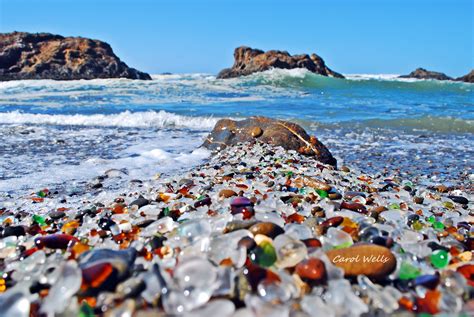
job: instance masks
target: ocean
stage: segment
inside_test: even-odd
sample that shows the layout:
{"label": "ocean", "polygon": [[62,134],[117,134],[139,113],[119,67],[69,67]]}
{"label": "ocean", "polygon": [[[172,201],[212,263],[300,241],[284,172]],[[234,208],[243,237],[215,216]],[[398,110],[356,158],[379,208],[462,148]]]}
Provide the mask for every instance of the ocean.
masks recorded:
{"label": "ocean", "polygon": [[10,198],[46,188],[60,192],[78,195],[94,184],[94,179],[106,173],[121,174],[120,178],[108,184],[112,189],[120,189],[131,181],[141,181],[191,168],[205,161],[211,155],[208,151],[199,147],[218,119],[228,117],[237,119],[257,115],[295,121],[320,139],[338,159],[338,166],[346,165],[366,173],[390,175],[394,170],[404,177],[426,184],[460,184],[472,190],[474,154],[474,110],[473,85],[469,83],[397,79],[395,75],[347,75],[347,79],[336,79],[319,76],[302,69],[286,70],[277,69],[241,78],[220,80],[209,74],[185,74],[155,75],[151,81],[137,81],[122,79],[63,81],[42,80],[1,82],[0,90],[0,199]]}

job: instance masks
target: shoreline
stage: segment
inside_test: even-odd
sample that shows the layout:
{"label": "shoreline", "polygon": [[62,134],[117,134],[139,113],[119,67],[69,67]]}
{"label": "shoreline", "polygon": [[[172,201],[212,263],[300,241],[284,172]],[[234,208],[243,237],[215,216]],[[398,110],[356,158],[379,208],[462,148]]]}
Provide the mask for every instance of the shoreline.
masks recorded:
{"label": "shoreline", "polygon": [[[120,311],[138,314],[190,312],[194,315],[249,316],[273,313],[288,317],[290,310],[309,317],[316,311],[334,315],[373,313],[383,311],[387,314],[451,312],[471,311],[473,302],[466,299],[474,283],[463,278],[472,272],[472,193],[445,187],[427,188],[396,177],[386,178],[379,175],[369,175],[343,167],[338,170],[296,153],[266,144],[246,144],[225,149],[191,170],[147,183],[137,183],[133,190],[114,197],[102,193],[70,210],[52,192],[40,191],[28,199],[37,203],[25,205],[31,210],[44,211],[31,215],[17,205],[2,210],[2,280],[4,293],[0,293],[0,302],[7,312],[20,314],[19,302],[32,303],[31,310],[55,313],[99,312],[112,315]],[[347,275],[354,269],[372,277],[373,282],[359,274],[343,277],[343,271],[329,260],[334,253],[341,258],[384,259],[380,265],[343,267]]]}

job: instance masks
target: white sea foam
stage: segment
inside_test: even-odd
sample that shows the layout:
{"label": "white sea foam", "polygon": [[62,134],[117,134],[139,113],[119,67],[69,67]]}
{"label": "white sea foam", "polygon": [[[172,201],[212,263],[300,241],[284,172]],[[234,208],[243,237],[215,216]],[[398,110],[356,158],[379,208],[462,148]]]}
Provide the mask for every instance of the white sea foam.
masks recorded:
{"label": "white sea foam", "polygon": [[127,111],[116,114],[96,114],[88,115],[76,114],[72,115],[50,114],[41,114],[23,113],[19,111],[12,111],[14,112],[0,113],[0,124],[25,124],[58,125],[89,126],[115,127],[154,127],[158,128],[165,127],[173,127],[199,129],[211,129],[219,119],[214,117],[195,117],[178,115],[164,111],[159,111],[133,112]]}
{"label": "white sea foam", "polygon": [[345,79],[356,80],[399,80],[402,78],[397,78],[401,75],[397,74],[345,74],[343,75],[347,78]]}

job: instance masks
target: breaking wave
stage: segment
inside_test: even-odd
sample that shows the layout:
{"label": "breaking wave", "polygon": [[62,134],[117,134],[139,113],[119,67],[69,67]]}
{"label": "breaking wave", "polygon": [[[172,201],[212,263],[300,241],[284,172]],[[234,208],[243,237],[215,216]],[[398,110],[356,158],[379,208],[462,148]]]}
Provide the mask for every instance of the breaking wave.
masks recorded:
{"label": "breaking wave", "polygon": [[199,117],[185,116],[162,111],[154,112],[156,111],[134,112],[126,111],[115,114],[93,114],[89,115],[77,114],[68,115],[56,114],[41,114],[23,113],[19,111],[12,111],[14,112],[0,113],[0,124],[24,124],[57,125],[88,126],[111,127],[154,127],[158,128],[171,127],[209,130],[214,126],[218,119],[213,117]]}

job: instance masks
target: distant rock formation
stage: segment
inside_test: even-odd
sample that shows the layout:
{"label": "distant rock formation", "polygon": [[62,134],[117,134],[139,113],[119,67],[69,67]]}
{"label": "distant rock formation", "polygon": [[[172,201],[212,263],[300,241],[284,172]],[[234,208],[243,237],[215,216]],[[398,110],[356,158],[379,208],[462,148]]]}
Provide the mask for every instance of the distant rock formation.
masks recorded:
{"label": "distant rock formation", "polygon": [[231,78],[249,75],[256,72],[260,72],[268,70],[272,68],[290,69],[299,68],[304,68],[314,73],[326,76],[341,78],[345,76],[333,71],[326,66],[324,60],[316,54],[306,55],[308,54],[297,55],[291,56],[288,52],[284,51],[271,50],[266,52],[258,49],[253,49],[249,47],[242,46],[235,49],[234,54],[234,65],[230,68],[224,69],[218,74],[217,78]]}
{"label": "distant rock formation", "polygon": [[443,73],[431,71],[429,71],[423,68],[417,68],[416,70],[407,75],[402,75],[398,77],[401,78],[406,78],[425,79],[446,80],[452,80],[454,79],[450,77]]}
{"label": "distant rock formation", "polygon": [[31,79],[43,79],[66,80],[108,78],[122,78],[147,80],[151,79],[150,75],[129,67],[116,56],[109,44],[101,41],[78,37],[66,37],[45,33],[36,33],[14,32],[12,33],[0,33],[0,81]]}
{"label": "distant rock formation", "polygon": [[208,136],[202,146],[213,151],[218,151],[230,146],[246,142],[261,142],[283,147],[288,150],[295,150],[304,155],[313,156],[318,160],[326,164],[336,166],[337,162],[325,145],[319,141],[316,137],[308,135],[306,131],[300,126],[291,122],[263,117],[251,117],[244,120],[237,121],[229,119],[222,119],[218,121],[212,131]]}
{"label": "distant rock formation", "polygon": [[461,77],[454,79],[457,81],[461,81],[465,82],[474,83],[474,68],[471,72]]}

